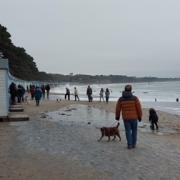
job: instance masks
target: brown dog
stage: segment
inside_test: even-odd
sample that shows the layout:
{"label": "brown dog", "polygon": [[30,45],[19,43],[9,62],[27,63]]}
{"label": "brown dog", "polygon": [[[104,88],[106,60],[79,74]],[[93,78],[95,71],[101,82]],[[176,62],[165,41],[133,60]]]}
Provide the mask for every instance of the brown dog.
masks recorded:
{"label": "brown dog", "polygon": [[101,141],[101,140],[104,136],[108,136],[108,141],[110,141],[110,136],[114,136],[114,139],[113,137],[112,141],[115,140],[116,136],[118,136],[120,141],[121,141],[121,139],[118,127],[119,127],[119,121],[116,127],[104,127],[100,128],[101,132],[101,136],[99,140],[97,141]]}

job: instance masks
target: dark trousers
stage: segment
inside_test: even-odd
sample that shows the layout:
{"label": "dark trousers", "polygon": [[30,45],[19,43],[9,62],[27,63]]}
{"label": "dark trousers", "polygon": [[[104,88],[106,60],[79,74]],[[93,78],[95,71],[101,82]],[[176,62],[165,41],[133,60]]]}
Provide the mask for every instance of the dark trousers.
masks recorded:
{"label": "dark trousers", "polygon": [[47,99],[49,99],[49,91],[47,91]]}
{"label": "dark trousers", "polygon": [[159,128],[158,125],[156,121],[151,121],[151,127],[150,125],[151,130],[154,130],[154,124],[156,126],[156,130],[160,129]]}
{"label": "dark trousers", "polygon": [[70,94],[67,94],[66,92],[65,97],[65,101],[68,96],[68,100],[70,100]]}
{"label": "dark trousers", "polygon": [[78,100],[79,101],[80,100],[78,95],[75,95],[75,101]]}
{"label": "dark trousers", "polygon": [[93,100],[92,95],[88,95],[88,101],[91,102],[92,102],[92,98]]}
{"label": "dark trousers", "polygon": [[106,97],[106,103],[108,103],[109,99],[109,97]]}
{"label": "dark trousers", "polygon": [[40,100],[36,100],[36,106],[40,106],[39,105]]}
{"label": "dark trousers", "polygon": [[11,94],[11,104],[15,104],[16,103],[15,100],[16,95],[15,94]]}

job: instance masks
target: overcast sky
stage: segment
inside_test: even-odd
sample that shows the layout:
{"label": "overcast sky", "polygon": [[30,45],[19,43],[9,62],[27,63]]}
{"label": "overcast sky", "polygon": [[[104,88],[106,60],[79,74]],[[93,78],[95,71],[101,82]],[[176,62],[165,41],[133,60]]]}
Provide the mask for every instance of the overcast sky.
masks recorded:
{"label": "overcast sky", "polygon": [[52,73],[69,74],[69,73],[80,74],[118,74],[138,76],[178,77],[180,77],[180,0],[0,0],[0,23],[7,28],[11,35],[13,43],[17,46],[24,47],[29,54],[33,57],[40,71],[44,71]]}

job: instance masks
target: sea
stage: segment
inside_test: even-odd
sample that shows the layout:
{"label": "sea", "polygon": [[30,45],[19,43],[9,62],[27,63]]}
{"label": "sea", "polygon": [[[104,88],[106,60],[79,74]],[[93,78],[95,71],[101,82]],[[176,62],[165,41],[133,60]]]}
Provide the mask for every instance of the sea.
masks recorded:
{"label": "sea", "polygon": [[[74,92],[74,88],[75,86],[78,90],[80,100],[87,100],[86,92],[87,88],[88,85],[92,86],[93,94],[93,99],[95,100],[99,100],[99,93],[101,88],[105,89],[109,87],[110,93],[110,101],[117,101],[120,96],[122,95],[122,91],[124,90],[124,86],[127,84],[131,84],[132,86],[132,90],[133,94],[139,98],[141,102],[143,107],[148,108],[152,107],[158,110],[178,115],[180,115],[180,102],[176,102],[180,99],[180,81],[169,81],[165,82],[153,82],[131,83],[124,83],[108,84],[78,84],[68,83],[60,84],[50,89],[52,94],[56,94],[56,98],[59,99],[64,99],[64,95],[67,87],[69,88],[71,93],[73,94]],[[70,99],[74,99],[73,95]]]}

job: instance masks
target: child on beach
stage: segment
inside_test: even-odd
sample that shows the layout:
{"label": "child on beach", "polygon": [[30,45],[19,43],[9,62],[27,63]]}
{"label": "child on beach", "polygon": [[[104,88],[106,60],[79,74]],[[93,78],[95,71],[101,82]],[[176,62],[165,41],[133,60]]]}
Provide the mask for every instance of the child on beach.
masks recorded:
{"label": "child on beach", "polygon": [[158,116],[155,110],[156,109],[150,108],[149,111],[149,122],[151,123],[150,128],[152,130],[154,130],[154,124],[156,126],[156,130],[160,129],[159,128],[157,122],[158,124]]}

